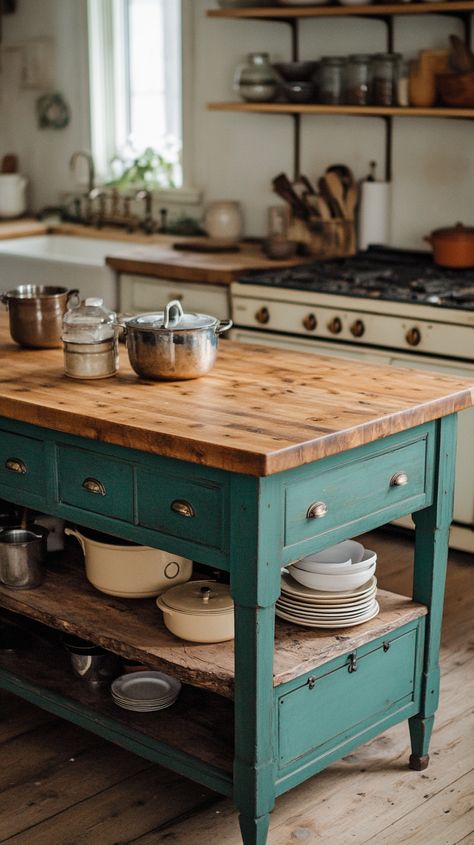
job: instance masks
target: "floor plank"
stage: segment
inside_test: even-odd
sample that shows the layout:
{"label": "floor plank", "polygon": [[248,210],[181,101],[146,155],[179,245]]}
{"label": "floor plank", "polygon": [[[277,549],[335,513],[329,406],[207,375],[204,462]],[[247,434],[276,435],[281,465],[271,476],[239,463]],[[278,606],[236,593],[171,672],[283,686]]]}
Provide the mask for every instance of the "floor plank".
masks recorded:
{"label": "floor plank", "polygon": [[[443,683],[431,749],[431,763],[426,772],[417,773],[407,770],[409,746],[407,725],[397,725],[278,800],[272,818],[268,845],[428,845],[474,845],[474,812],[472,808],[474,740],[474,637],[472,622],[474,611],[474,568],[467,555],[452,552],[449,563],[441,658]],[[1,693],[0,748],[5,765],[0,770],[0,842],[16,845],[168,845],[241,845],[237,816],[231,804],[196,785],[132,755],[5,693]],[[364,543],[379,553],[378,577],[381,588],[409,594],[413,551],[410,537],[379,531],[364,537]]]}

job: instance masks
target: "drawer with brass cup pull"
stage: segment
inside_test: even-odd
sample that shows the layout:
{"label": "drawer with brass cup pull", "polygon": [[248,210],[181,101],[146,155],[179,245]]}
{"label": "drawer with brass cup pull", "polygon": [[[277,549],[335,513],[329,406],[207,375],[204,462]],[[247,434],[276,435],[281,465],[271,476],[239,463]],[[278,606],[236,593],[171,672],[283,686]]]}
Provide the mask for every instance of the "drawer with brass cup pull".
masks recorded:
{"label": "drawer with brass cup pull", "polygon": [[10,489],[27,492],[39,496],[43,495],[46,489],[45,458],[44,447],[41,441],[26,436],[0,431],[0,485]]}
{"label": "drawer with brass cup pull", "polygon": [[59,499],[62,503],[132,523],[134,510],[133,495],[134,488],[133,479],[133,465],[128,462],[102,456],[88,450],[61,445],[58,449],[58,465]]}

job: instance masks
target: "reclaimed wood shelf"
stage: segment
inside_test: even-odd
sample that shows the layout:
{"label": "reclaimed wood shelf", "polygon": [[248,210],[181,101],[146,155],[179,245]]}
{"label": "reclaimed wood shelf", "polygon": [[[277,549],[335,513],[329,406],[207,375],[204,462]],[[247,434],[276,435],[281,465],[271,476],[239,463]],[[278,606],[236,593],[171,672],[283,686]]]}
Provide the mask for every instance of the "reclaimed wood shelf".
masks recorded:
{"label": "reclaimed wood shelf", "polygon": [[441,2],[383,3],[370,5],[364,4],[351,6],[339,5],[288,7],[255,7],[245,8],[211,9],[207,11],[207,16],[217,18],[283,20],[299,18],[352,16],[370,16],[377,17],[397,15],[409,15],[469,12],[474,12],[474,2],[470,0],[450,0],[446,2]]}
{"label": "reclaimed wood shelf", "polygon": [[171,707],[162,711],[142,714],[125,710],[115,705],[108,689],[94,689],[74,675],[68,658],[61,647],[52,645],[35,637],[33,649],[22,651],[20,660],[17,654],[0,654],[0,685],[32,701],[41,701],[41,706],[54,712],[77,713],[78,719],[71,719],[81,724],[87,721],[97,726],[97,732],[105,735],[125,733],[135,743],[148,750],[152,760],[155,745],[172,747],[188,757],[194,758],[226,775],[225,779],[231,784],[234,747],[233,742],[233,704],[217,695],[184,685],[178,699]]}
{"label": "reclaimed wood shelf", "polygon": [[[176,639],[165,627],[154,599],[125,600],[99,593],[86,581],[80,556],[68,551],[61,555],[51,556],[47,577],[42,586],[31,591],[14,591],[0,585],[0,606],[51,627],[90,640],[123,657],[141,662],[152,668],[168,671],[183,682],[229,698],[233,697],[234,675],[234,642],[228,642],[209,645],[196,644]],[[372,640],[381,637],[426,613],[426,608],[405,597],[379,590],[378,596],[381,612],[376,618],[360,626],[345,630],[342,638],[340,628],[334,631],[307,629],[278,620],[276,627],[274,665],[274,686],[278,686]]]}
{"label": "reclaimed wood shelf", "polygon": [[474,118],[474,108],[432,107],[428,108],[410,107],[361,106],[341,105],[301,104],[276,102],[260,103],[236,102],[210,102],[207,107],[212,111],[218,111],[299,115],[342,115],[382,117],[423,117],[446,118],[459,118],[470,119]]}

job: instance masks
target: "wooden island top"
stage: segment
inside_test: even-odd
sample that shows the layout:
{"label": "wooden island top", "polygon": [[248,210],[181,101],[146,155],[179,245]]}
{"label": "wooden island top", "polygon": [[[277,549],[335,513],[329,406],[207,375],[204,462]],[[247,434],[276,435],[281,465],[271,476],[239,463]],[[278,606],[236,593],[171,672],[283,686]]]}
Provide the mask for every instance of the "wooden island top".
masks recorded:
{"label": "wooden island top", "polygon": [[474,403],[474,386],[465,380],[428,372],[368,364],[356,361],[221,341],[216,366],[207,376],[191,381],[157,382],[140,380],[130,367],[126,350],[122,348],[119,374],[107,380],[73,381],[64,375],[62,350],[27,350],[10,341],[7,314],[0,317],[0,416],[172,458],[255,476],[269,475],[323,458],[467,408]]}

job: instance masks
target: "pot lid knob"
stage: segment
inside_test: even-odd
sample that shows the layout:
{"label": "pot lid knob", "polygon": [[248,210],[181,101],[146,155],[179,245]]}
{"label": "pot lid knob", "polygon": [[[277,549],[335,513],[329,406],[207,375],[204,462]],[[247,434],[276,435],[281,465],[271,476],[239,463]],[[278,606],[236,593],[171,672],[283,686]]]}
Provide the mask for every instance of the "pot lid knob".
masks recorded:
{"label": "pot lid knob", "polygon": [[176,327],[183,317],[183,310],[181,304],[178,300],[173,300],[167,304],[164,311],[163,326],[166,329]]}
{"label": "pot lid knob", "polygon": [[210,588],[206,587],[201,587],[200,591],[203,603],[208,604],[210,599],[211,593],[211,592]]}

